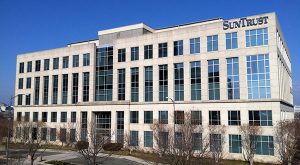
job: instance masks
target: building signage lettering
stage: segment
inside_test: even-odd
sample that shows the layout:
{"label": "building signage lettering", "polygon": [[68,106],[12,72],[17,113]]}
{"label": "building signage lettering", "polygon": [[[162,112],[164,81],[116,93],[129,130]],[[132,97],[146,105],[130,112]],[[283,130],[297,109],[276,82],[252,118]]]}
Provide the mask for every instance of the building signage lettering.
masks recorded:
{"label": "building signage lettering", "polygon": [[233,22],[225,21],[223,23],[223,30],[238,28],[243,27],[254,26],[258,25],[267,24],[268,22],[268,16],[263,16],[265,17],[251,18],[240,18],[240,20],[238,21],[231,21]]}

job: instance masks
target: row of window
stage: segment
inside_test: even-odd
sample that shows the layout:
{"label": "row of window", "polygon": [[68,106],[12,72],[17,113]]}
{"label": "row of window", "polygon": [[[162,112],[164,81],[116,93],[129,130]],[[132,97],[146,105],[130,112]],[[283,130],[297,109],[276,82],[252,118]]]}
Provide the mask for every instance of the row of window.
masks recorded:
{"label": "row of window", "polygon": [[[71,92],[71,98],[72,104],[76,104],[78,101],[78,93],[79,77],[79,73],[72,73],[72,80],[71,91],[68,86],[68,81],[69,75],[67,74],[63,74],[62,77],[62,88],[61,93],[62,91],[62,104],[68,104],[68,93],[69,89]],[[82,87],[82,101],[84,102],[88,102],[89,100],[89,84],[90,76],[89,72],[83,72]],[[43,83],[44,83],[42,87],[42,104],[47,105],[49,100],[49,76],[43,76]],[[53,75],[52,78],[52,104],[57,104],[58,94],[58,75]],[[35,77],[34,80],[34,95],[33,104],[35,105],[39,105],[40,103],[39,97],[40,95],[40,77]],[[31,94],[27,94],[25,97],[25,105],[31,105]],[[19,94],[18,97],[18,105],[23,105],[23,94]],[[26,79],[26,88],[31,88],[31,77],[27,78]],[[23,78],[19,78],[19,89],[23,89]]]}
{"label": "row of window", "polygon": [[[36,128],[32,128],[32,130],[27,130],[21,130],[21,127],[16,127],[16,137],[17,139],[21,137],[20,135],[24,134],[24,137],[29,137],[29,133],[31,132],[31,136],[34,140],[38,138],[37,137],[38,131],[41,131],[40,135],[41,140],[45,140],[56,141],[57,139],[57,128],[50,128],[44,127],[39,130]],[[257,135],[250,138],[254,138],[255,146],[255,154],[260,155],[274,155],[274,145],[273,136]],[[229,153],[242,153],[242,140],[241,135],[235,134],[229,134]],[[222,140],[224,137],[224,135],[218,134],[210,134],[209,137],[210,144],[209,145],[210,151],[221,150],[223,149]],[[59,141],[66,142],[68,137],[70,142],[76,142],[76,129],[69,129],[69,134],[67,134],[67,128],[60,128],[59,137]],[[202,133],[192,133],[192,146],[194,150],[202,150],[203,146]],[[144,147],[148,147],[153,148],[153,131],[144,131]],[[159,132],[159,147],[167,147],[167,144],[169,144],[169,132]],[[139,131],[130,131],[129,146],[139,146]],[[182,147],[183,136],[183,132],[175,132],[175,147],[178,148]]]}
{"label": "row of window", "polygon": [[[71,114],[69,114],[70,115],[68,119],[68,114],[69,113],[65,112],[61,112],[60,115],[60,122],[62,123],[69,122],[66,120],[70,120],[71,123],[75,123],[76,121],[76,112],[71,112]],[[35,122],[41,121],[44,122],[48,122],[48,112],[43,112],[41,117],[43,118],[39,119],[39,112],[33,112],[32,115],[32,121]],[[51,112],[51,117],[50,122],[57,122],[57,112]],[[24,121],[29,122],[30,120],[30,112],[25,112],[24,119]],[[21,121],[22,119],[22,112],[17,112],[17,121]]]}
{"label": "row of window", "polygon": [[[261,54],[257,55],[247,56],[247,74],[248,96],[249,99],[254,99],[271,98],[269,59],[269,54]],[[240,90],[239,67],[239,61],[238,57],[226,58],[227,66],[227,99],[240,99]],[[220,67],[218,58],[212,60],[208,60],[208,92],[209,100],[220,100]],[[191,61],[189,71],[190,69],[191,100],[201,100],[201,61]],[[184,70],[185,68],[183,63],[174,63],[174,101],[184,101]],[[159,65],[158,77],[159,85],[159,101],[167,101],[168,93],[168,64]],[[144,94],[145,102],[149,102],[153,101],[153,66],[146,66],[144,69]],[[131,74],[130,78],[131,82],[130,84],[131,90],[131,102],[139,102],[139,67],[130,68]],[[123,68],[118,70],[118,100],[125,100],[126,76],[126,72]]]}
{"label": "row of window", "polygon": [[[255,154],[260,155],[274,155],[274,145],[273,136],[256,135],[256,136],[252,137],[256,139],[254,140],[255,144]],[[229,152],[232,153],[242,153],[242,142],[241,135],[233,134],[229,134]],[[209,149],[210,147],[210,151],[221,150],[223,149],[222,142],[222,136],[225,137],[223,135],[219,134],[210,134],[209,138],[210,142]],[[192,133],[192,146],[194,150],[203,150],[202,134],[203,133]],[[144,147],[148,147],[152,148],[153,146],[153,131],[144,131]],[[159,132],[159,139],[160,137],[159,143],[160,147],[167,147],[167,144],[169,144],[169,132]],[[130,131],[130,138],[129,145],[132,146],[139,146],[139,132],[137,131]],[[175,135],[175,148],[179,148],[183,146],[182,141],[183,143],[183,133],[181,132],[176,132]]]}
{"label": "row of window", "polygon": [[[272,126],[272,111],[270,110],[259,110],[255,111],[251,110],[248,112],[249,116],[249,125],[266,126]],[[240,111],[232,110],[233,111],[228,111],[228,125],[241,125],[241,122]],[[209,125],[221,125],[221,118],[220,111],[209,111]],[[191,111],[191,124],[198,125],[202,125],[202,111]],[[184,111],[175,111],[174,114],[175,124],[184,124],[185,122]],[[160,124],[168,124],[168,111],[159,111],[158,114],[159,117],[158,120]],[[152,124],[153,122],[153,111],[144,111],[144,124]],[[130,123],[139,123],[139,111],[130,111]]]}
{"label": "row of window", "polygon": [[[82,65],[85,66],[89,66],[90,64],[90,54],[88,53],[84,54],[83,55],[83,61]],[[60,58],[58,57],[51,59],[53,60],[53,64],[52,69],[55,70],[60,68],[60,61],[59,63]],[[65,56],[63,57],[62,58],[62,68],[69,68],[69,56]],[[72,56],[72,60],[73,62],[72,67],[79,67],[79,55],[74,55]],[[44,59],[44,71],[48,71],[50,68],[50,59]],[[35,63],[35,72],[41,71],[41,60],[36,60]],[[25,67],[24,61],[19,64],[19,73],[24,73]],[[32,72],[32,61],[28,61],[27,64],[27,73]]]}
{"label": "row of window", "polygon": [[[246,47],[258,46],[263,45],[268,45],[268,29],[266,28],[260,28],[262,29],[246,30]],[[234,49],[238,48],[238,41],[237,32],[232,32],[230,33],[226,33],[226,49]],[[212,36],[207,36],[207,52],[218,51],[218,35],[210,35]],[[200,37],[196,37],[198,38],[192,38],[189,40],[190,46],[190,54],[193,54],[200,53]],[[184,54],[183,49],[184,51],[183,44],[183,40],[178,40],[173,42],[173,50],[174,56],[179,56]],[[168,56],[168,42],[158,43],[158,56],[159,58]],[[149,45],[144,45],[144,59],[152,59],[153,57],[153,45],[151,44]],[[139,60],[139,47],[131,47],[130,49],[131,61]],[[118,49],[118,62],[125,62],[126,60],[126,48],[121,48],[123,49]]]}
{"label": "row of window", "polygon": [[[247,73],[248,99],[254,99],[271,98],[270,76],[269,59],[269,54],[260,54],[256,55],[247,56]],[[106,63],[104,66],[96,64],[95,101],[112,101],[112,94],[113,86],[112,82],[113,76],[112,72],[113,68],[111,64]],[[238,57],[226,58],[227,66],[227,99],[240,99],[239,61]],[[212,60],[208,60],[208,92],[209,100],[220,100],[220,67],[218,58]],[[190,64],[190,70],[191,100],[201,100],[201,61],[192,61]],[[184,99],[184,63],[174,63],[174,101],[183,101]],[[168,64],[159,65],[159,101],[167,101],[168,93]],[[144,76],[144,94],[145,102],[149,102],[153,101],[153,66],[147,66],[143,68],[145,72]],[[139,88],[139,67],[130,68],[131,71],[130,75],[131,102],[138,102],[140,97]],[[118,69],[118,100],[125,100],[126,78],[126,73],[125,69]],[[73,73],[72,76],[72,104],[76,103],[78,100],[78,73]],[[83,100],[84,102],[89,100],[89,72],[83,72]],[[67,105],[68,78],[67,74],[63,76],[62,103]],[[52,80],[53,82],[53,104],[56,104],[57,100],[58,84],[58,76],[54,75]],[[34,104],[38,105],[39,101],[40,79],[39,77],[35,77],[35,86],[34,93],[35,95]],[[112,58],[111,56],[112,49],[109,51],[105,51],[108,53],[97,53],[97,61],[100,63]],[[44,104],[48,104],[48,98],[49,76],[44,76]],[[19,89],[23,89],[24,79],[19,77]],[[31,78],[26,78],[26,88],[31,88]],[[18,105],[22,105],[22,95],[19,95]],[[108,54],[102,57],[98,57],[98,54]],[[29,104],[26,101],[26,105],[30,104],[30,95],[28,96]]]}
{"label": "row of window", "polygon": [[[249,117],[249,125],[266,126],[272,126],[272,110],[259,110],[255,111],[253,110],[248,111]],[[234,110],[228,112],[228,125],[236,126],[241,124],[240,111]],[[209,111],[209,125],[221,125],[221,118],[220,111]],[[202,125],[202,111],[191,111],[191,124],[198,125]],[[175,111],[174,114],[175,124],[184,124],[185,118],[184,111]],[[168,111],[159,111],[158,114],[159,117],[158,120],[160,124],[168,124]],[[144,124],[153,124],[153,111],[144,111]],[[130,123],[139,123],[139,111],[130,111]],[[68,117],[66,112],[61,112],[60,122],[67,122]],[[57,112],[51,112],[51,118],[50,122],[57,122]],[[48,116],[48,112],[42,112],[42,117],[41,122],[47,122]],[[32,122],[38,122],[38,112],[33,112],[32,117]],[[76,112],[71,112],[71,122],[76,122]],[[25,121],[30,121],[30,112],[25,112]],[[21,121],[22,116],[22,112],[17,112],[17,121]]]}

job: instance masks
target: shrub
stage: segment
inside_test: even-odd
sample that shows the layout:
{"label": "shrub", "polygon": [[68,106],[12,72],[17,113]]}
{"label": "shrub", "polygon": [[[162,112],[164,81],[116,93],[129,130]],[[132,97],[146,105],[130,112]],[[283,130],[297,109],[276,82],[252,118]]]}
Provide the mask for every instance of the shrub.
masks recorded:
{"label": "shrub", "polygon": [[79,151],[80,150],[88,149],[89,145],[89,142],[85,141],[79,141],[76,143],[76,147]]}
{"label": "shrub", "polygon": [[121,143],[107,143],[103,145],[103,149],[106,151],[118,151],[122,149],[123,148],[123,144]]}

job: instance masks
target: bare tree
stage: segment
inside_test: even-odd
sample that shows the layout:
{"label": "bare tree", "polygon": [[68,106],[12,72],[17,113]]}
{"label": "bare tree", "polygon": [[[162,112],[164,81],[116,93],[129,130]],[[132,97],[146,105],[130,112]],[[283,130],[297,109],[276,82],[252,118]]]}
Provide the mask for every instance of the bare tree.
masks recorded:
{"label": "bare tree", "polygon": [[137,135],[137,137],[132,134],[130,133],[132,132],[125,132],[124,135],[124,140],[123,138],[124,144],[124,148],[129,150],[129,154],[131,155],[133,151],[139,150],[139,144],[141,140]]}
{"label": "bare tree", "polygon": [[219,163],[220,159],[222,159],[224,155],[224,152],[223,147],[225,143],[225,137],[226,129],[225,125],[209,125],[209,129],[210,145],[210,149],[211,155],[217,165]]}
{"label": "bare tree", "polygon": [[293,120],[282,120],[284,121],[279,121],[276,125],[274,129],[275,135],[275,140],[276,144],[277,144],[275,148],[278,154],[278,157],[282,164],[285,165],[289,165],[293,163],[293,159],[298,150],[297,147],[297,136],[296,131],[299,130],[299,124],[297,121]]}
{"label": "bare tree", "polygon": [[76,137],[76,132],[70,132],[73,130],[80,130],[77,124],[76,123],[68,122],[66,123],[61,124],[59,128],[56,130],[58,130],[57,132],[57,136],[59,139],[61,143],[62,148],[64,146],[72,146],[74,143],[76,138],[75,135]]}
{"label": "bare tree", "polygon": [[47,148],[49,144],[49,142],[47,139],[43,139],[42,137],[43,131],[40,129],[45,127],[45,123],[41,122],[28,122],[23,120],[21,121],[16,121],[15,124],[16,132],[15,141],[22,145],[24,149],[25,149],[27,154],[30,159],[31,164],[33,165],[34,161],[38,158],[38,156],[42,155],[43,153]]}
{"label": "bare tree", "polygon": [[172,128],[166,124],[163,124],[156,120],[154,122],[151,128],[153,132],[153,136],[157,146],[153,150],[161,156],[168,164],[200,164],[200,162],[203,162],[203,157],[207,156],[209,143],[205,140],[204,144],[203,141],[202,134],[203,130],[200,119],[193,119],[191,112],[187,112],[182,116],[181,116],[178,123],[181,123],[176,125],[176,131],[174,136],[174,128]]}
{"label": "bare tree", "polygon": [[245,124],[244,124],[240,126],[239,131],[241,133],[242,139],[243,156],[245,160],[249,162],[250,165],[253,165],[254,157],[254,156],[256,152],[256,137],[262,133],[262,130],[260,126]]}
{"label": "bare tree", "polygon": [[82,140],[77,142],[76,147],[77,151],[84,159],[88,165],[95,165],[104,161],[112,154],[105,154],[104,152],[104,148],[103,148],[105,144],[110,143],[111,139],[111,132],[109,131],[103,130],[105,131],[100,131],[96,129],[96,123],[94,122],[89,122],[88,125],[87,137],[86,140]]}

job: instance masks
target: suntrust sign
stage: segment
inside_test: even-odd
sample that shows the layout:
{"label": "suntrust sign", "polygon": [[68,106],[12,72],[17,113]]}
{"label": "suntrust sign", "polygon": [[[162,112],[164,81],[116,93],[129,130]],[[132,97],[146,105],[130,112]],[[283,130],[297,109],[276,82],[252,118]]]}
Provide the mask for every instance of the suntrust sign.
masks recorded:
{"label": "suntrust sign", "polygon": [[238,28],[243,27],[254,26],[263,24],[267,24],[268,22],[268,16],[263,16],[265,17],[251,18],[240,18],[240,20],[238,21],[231,21],[233,22],[225,21],[223,23],[223,30]]}

